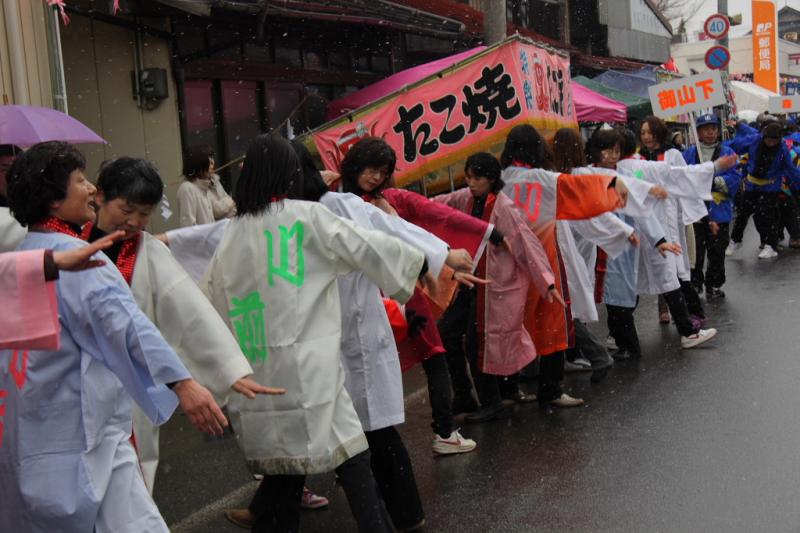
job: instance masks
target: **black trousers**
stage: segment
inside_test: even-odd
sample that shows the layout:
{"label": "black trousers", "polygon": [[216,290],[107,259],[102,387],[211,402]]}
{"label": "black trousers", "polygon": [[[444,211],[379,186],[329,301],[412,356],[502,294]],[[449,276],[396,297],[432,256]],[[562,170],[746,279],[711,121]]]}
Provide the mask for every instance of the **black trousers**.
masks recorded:
{"label": "black trousers", "polygon": [[593,370],[598,370],[612,365],[613,361],[606,348],[603,342],[596,338],[593,334],[581,321],[574,319],[575,337],[575,346],[567,350],[566,355],[566,359],[573,362],[577,357],[582,356],[590,362]]}
{"label": "black trousers", "polygon": [[705,313],[698,293],[693,284],[689,281],[679,280],[681,289],[686,305],[687,310],[690,315],[694,315],[701,318],[705,318]]}
{"label": "black trousers", "polygon": [[742,242],[744,232],[748,218],[752,215],[762,243],[773,247],[777,247],[780,218],[780,211],[778,201],[778,192],[746,191],[741,195],[741,202],[737,204],[736,217],[731,235],[731,239],[735,242]]}
{"label": "black trousers", "polygon": [[456,394],[461,394],[469,390],[467,386],[469,378],[464,360],[469,363],[471,374],[481,405],[486,407],[498,404],[502,401],[498,376],[483,373],[478,366],[477,311],[477,292],[473,289],[460,289],[455,300],[441,317],[438,323],[439,331],[447,353],[447,360]]}
{"label": "black trousers", "polygon": [[[299,530],[300,506],[305,475],[265,475],[248,508],[255,516],[255,521],[252,531],[256,533],[294,533]],[[336,472],[347,497],[350,508],[360,533],[384,532],[390,533],[394,531],[391,521],[370,468],[370,452],[366,451],[349,459],[336,468]]]}
{"label": "black trousers", "polygon": [[424,519],[424,515],[410,458],[400,435],[394,426],[377,430],[365,432],[369,445],[371,456],[371,469],[389,514],[395,527],[399,529],[407,529],[417,524]]}
{"label": "black trousers", "polygon": [[537,397],[541,406],[548,402],[560,398],[563,392],[560,384],[563,379],[565,356],[565,351],[561,351],[550,354],[538,356],[539,364],[539,371]]}
{"label": "black trousers", "polygon": [[442,352],[423,361],[422,365],[426,374],[429,397],[432,413],[432,428],[435,433],[444,438],[448,438],[454,430],[454,425],[452,409],[451,375],[446,354]]}
{"label": "black trousers", "polygon": [[634,318],[634,313],[637,307],[624,307],[606,304],[607,316],[607,323],[610,335],[614,338],[619,349],[627,351],[634,357],[642,355]]}
{"label": "black trousers", "polygon": [[681,287],[662,295],[666,302],[677,329],[681,336],[689,336],[694,334],[698,331],[693,325],[690,319],[686,300],[684,295],[683,286],[685,282],[681,281]]}
{"label": "black trousers", "polygon": [[780,220],[778,226],[778,232],[777,239],[779,243],[784,237],[784,230],[788,231],[790,240],[796,240],[800,239],[800,209],[798,209],[797,200],[792,196],[782,192],[778,194],[778,201]]}
{"label": "black trousers", "polygon": [[[725,267],[725,251],[730,241],[730,225],[726,223],[717,223],[719,227],[717,234],[713,235],[708,223],[708,216],[701,221],[694,224],[696,249],[696,262],[695,267],[692,271],[692,282],[698,291],[703,287],[710,288],[720,288],[726,282]],[[707,255],[708,261],[707,269],[705,267],[705,261]]]}

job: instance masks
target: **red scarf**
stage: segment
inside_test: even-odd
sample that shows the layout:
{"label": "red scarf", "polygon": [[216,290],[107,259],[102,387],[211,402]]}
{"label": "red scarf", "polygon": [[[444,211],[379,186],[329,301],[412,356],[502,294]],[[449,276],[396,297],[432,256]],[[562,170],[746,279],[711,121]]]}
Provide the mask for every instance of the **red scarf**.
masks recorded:
{"label": "red scarf", "polygon": [[50,216],[34,226],[38,230],[47,230],[51,232],[62,233],[76,238],[80,238],[78,234],[75,230],[72,225],[63,220],[52,216]]}
{"label": "red scarf", "polygon": [[511,166],[514,166],[524,168],[531,169],[535,168],[531,165],[517,160],[512,160]]}
{"label": "red scarf", "polygon": [[[129,286],[132,284],[133,274],[139,248],[139,244],[141,240],[141,231],[134,236],[124,241],[120,249],[116,262],[116,266]],[[82,229],[80,238],[88,242],[89,237],[94,226],[94,222],[88,222]]]}

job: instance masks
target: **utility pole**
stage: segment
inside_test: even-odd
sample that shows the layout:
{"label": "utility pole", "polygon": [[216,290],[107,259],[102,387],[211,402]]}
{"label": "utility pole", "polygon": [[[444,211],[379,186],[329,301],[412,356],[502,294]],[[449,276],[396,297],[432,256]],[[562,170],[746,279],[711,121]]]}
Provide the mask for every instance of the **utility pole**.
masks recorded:
{"label": "utility pole", "polygon": [[[728,15],[728,0],[717,0],[718,7],[717,12],[727,17]],[[720,44],[728,49],[729,41],[728,36],[726,33],[725,37],[720,40]],[[723,71],[727,73],[729,69],[727,65]]]}
{"label": "utility pole", "polygon": [[506,36],[507,29],[506,4],[506,0],[483,0],[482,2],[484,17],[484,29],[485,45],[490,46],[503,40]]}
{"label": "utility pole", "polygon": [[570,47],[571,42],[570,34],[571,36],[569,5],[569,0],[562,0],[560,4],[561,26],[561,41],[566,47]]}

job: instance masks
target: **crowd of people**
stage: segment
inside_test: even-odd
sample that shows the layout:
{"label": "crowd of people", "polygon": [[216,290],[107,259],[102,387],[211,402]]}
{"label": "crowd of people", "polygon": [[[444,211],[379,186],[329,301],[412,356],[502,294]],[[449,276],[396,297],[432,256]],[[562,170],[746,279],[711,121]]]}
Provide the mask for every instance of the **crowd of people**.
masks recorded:
{"label": "crowd of people", "polygon": [[[478,446],[455,423],[478,424],[513,416],[513,403],[570,408],[584,403],[562,389],[565,368],[590,367],[592,383],[602,382],[615,362],[642,358],[634,314],[642,294],[658,295],[660,322],[674,324],[684,350],[707,344],[717,333],[702,301],[724,298],[725,258],[739,250],[748,219],[752,216],[761,240],[760,259],[776,257],[788,230],[790,247],[799,247],[800,136],[791,124],[766,116],[757,125],[738,124],[733,138],[722,140],[720,119],[704,114],[697,122],[699,143],[680,152],[663,120],[648,116],[636,132],[624,127],[599,126],[585,143],[575,129],[561,129],[548,141],[530,124],[511,128],[499,158],[485,151],[471,154],[464,167],[465,188],[431,198],[393,186],[397,154],[383,139],[367,137],[350,147],[339,168],[321,172],[303,143],[264,134],[252,140],[230,196],[223,188],[208,148],[189,150],[178,195],[181,227],[156,237],[144,231],[164,196],[164,182],[152,162],[124,156],[102,164],[94,184],[85,177],[86,160],[76,148],[64,142],[45,142],[24,150],[0,147],[0,252],[0,277],[3,292],[0,373],[0,525],[2,531],[168,531],[151,495],[159,457],[158,427],[180,406],[198,430],[218,436],[230,422],[249,469],[262,479],[247,509],[227,510],[229,521],[257,532],[297,532],[301,508],[327,504],[305,486],[307,476],[335,470],[360,532],[419,531],[426,517],[409,453],[397,428],[405,419],[402,372],[420,364],[425,373],[431,406],[432,452],[441,456],[474,452]],[[586,325],[598,321],[600,304],[605,304],[608,337],[598,339]],[[522,391],[520,380],[536,378],[536,393]]]}

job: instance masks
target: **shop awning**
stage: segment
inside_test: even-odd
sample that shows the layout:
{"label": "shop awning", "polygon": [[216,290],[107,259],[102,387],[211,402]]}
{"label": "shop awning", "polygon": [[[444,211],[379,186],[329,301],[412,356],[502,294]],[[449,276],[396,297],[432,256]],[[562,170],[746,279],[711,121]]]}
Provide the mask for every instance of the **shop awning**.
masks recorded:
{"label": "shop awning", "polygon": [[628,114],[627,111],[627,106],[623,103],[592,90],[578,83],[572,83],[573,102],[575,106],[577,117],[579,122],[626,122]]}
{"label": "shop awning", "polygon": [[588,88],[607,97],[627,105],[628,119],[640,119],[652,114],[652,108],[648,100],[626,92],[608,87],[584,76],[577,76],[572,79],[574,83],[576,83]]}

